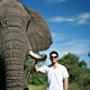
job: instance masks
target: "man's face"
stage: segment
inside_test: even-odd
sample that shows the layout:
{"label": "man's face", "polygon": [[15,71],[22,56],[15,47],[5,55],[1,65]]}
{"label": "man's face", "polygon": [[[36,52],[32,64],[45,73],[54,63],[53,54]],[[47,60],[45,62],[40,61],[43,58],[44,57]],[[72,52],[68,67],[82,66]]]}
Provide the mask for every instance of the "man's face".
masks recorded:
{"label": "man's face", "polygon": [[52,63],[56,63],[57,61],[57,57],[58,59],[57,54],[51,54],[50,58]]}

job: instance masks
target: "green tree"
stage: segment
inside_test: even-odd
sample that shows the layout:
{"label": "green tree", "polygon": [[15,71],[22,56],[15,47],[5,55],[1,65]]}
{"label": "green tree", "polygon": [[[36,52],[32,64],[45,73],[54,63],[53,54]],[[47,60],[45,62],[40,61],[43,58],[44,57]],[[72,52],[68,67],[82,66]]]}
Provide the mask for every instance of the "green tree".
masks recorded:
{"label": "green tree", "polygon": [[82,89],[85,87],[88,85],[89,85],[90,81],[90,77],[89,79],[90,75],[90,69],[87,68],[87,62],[86,64],[85,60],[80,60],[80,58],[76,55],[72,53],[69,53],[65,55],[60,59],[58,59],[58,63],[65,65],[67,68],[68,69],[70,78],[69,77],[70,83],[74,82],[78,84],[77,85],[80,87],[83,87],[81,90],[85,90],[87,89]]}
{"label": "green tree", "polygon": [[90,58],[90,52],[89,50],[88,55]]}
{"label": "green tree", "polygon": [[75,80],[78,75],[79,64],[78,66],[79,62],[79,56],[78,58],[75,54],[69,53],[65,55],[60,59],[59,58],[58,62],[66,66],[69,72],[70,78],[70,82],[74,80],[75,82]]}
{"label": "green tree", "polygon": [[82,67],[87,67],[87,62],[86,64],[85,60],[83,60],[78,63],[79,67],[84,68]]}

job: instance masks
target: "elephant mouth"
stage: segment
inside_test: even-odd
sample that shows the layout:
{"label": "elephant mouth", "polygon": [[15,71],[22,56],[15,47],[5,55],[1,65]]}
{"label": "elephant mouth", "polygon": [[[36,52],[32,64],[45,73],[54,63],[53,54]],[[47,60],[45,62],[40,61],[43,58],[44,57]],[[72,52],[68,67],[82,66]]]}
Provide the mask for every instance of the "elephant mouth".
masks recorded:
{"label": "elephant mouth", "polygon": [[27,88],[23,89],[26,90],[30,90]]}

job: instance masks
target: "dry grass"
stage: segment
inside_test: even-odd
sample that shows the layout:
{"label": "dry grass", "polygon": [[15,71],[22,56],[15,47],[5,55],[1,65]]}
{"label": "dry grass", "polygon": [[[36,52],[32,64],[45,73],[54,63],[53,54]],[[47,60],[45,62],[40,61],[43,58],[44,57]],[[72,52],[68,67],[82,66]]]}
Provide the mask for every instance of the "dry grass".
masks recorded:
{"label": "dry grass", "polygon": [[[71,83],[73,84],[69,84],[69,89],[67,90],[90,90],[90,86],[89,84],[86,88],[84,87],[78,87],[76,83]],[[29,85],[29,90],[46,90],[46,84],[37,86],[33,85]]]}
{"label": "dry grass", "polygon": [[44,85],[35,86],[33,85],[29,85],[29,90],[46,90],[46,86]]}

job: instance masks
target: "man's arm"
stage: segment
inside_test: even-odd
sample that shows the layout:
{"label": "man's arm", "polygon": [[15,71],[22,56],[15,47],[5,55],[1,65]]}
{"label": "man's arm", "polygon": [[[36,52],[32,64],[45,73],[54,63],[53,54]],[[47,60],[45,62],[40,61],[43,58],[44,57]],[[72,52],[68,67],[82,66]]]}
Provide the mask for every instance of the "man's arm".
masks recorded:
{"label": "man's arm", "polygon": [[64,77],[64,90],[68,90],[68,77]]}
{"label": "man's arm", "polygon": [[35,73],[36,72],[46,73],[46,72],[48,68],[46,65],[44,65],[40,67],[38,66],[37,59],[34,64]]}
{"label": "man's arm", "polygon": [[35,61],[34,66],[35,72],[39,72],[39,69],[37,61]]}

